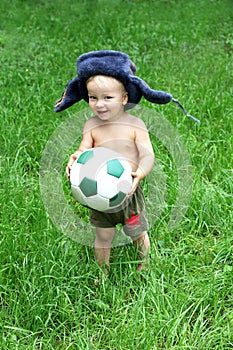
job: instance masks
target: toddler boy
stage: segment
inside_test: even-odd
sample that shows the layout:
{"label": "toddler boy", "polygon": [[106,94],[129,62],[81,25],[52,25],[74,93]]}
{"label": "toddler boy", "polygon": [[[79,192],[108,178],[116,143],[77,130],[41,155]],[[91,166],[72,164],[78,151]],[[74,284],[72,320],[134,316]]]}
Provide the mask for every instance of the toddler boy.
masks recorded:
{"label": "toddler boy", "polygon": [[108,273],[111,244],[115,234],[116,224],[122,224],[125,234],[130,236],[140,253],[141,261],[138,265],[137,271],[141,271],[145,264],[150,245],[148,234],[148,224],[145,212],[145,201],[140,182],[152,169],[154,161],[154,155],[147,128],[142,120],[126,112],[141,100],[142,95],[150,102],[164,104],[173,101],[187,113],[177,100],[173,99],[169,93],[153,90],[141,79],[136,76],[136,66],[125,53],[108,50],[102,50],[81,55],[78,60],[77,65],[78,76],[69,81],[61,98],[55,105],[55,112],[62,111],[82,99],[88,102],[94,116],[87,120],[83,129],[81,142],[77,151],[70,156],[66,169],[66,176],[69,180],[70,171],[74,162],[83,151],[95,147],[107,147],[120,153],[130,162],[132,169],[133,184],[127,201],[127,205],[115,212],[101,212],[90,209],[90,222],[96,229],[96,237],[94,246],[96,259],[100,266],[104,268],[104,274]]}

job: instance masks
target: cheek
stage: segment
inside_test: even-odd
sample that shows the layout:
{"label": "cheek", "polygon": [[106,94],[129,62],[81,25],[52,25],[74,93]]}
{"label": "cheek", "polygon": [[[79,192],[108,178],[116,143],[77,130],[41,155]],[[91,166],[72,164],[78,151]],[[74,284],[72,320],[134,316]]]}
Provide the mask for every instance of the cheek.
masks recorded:
{"label": "cheek", "polygon": [[96,104],[92,101],[87,102],[89,103],[89,107],[92,109],[93,109],[95,105]]}

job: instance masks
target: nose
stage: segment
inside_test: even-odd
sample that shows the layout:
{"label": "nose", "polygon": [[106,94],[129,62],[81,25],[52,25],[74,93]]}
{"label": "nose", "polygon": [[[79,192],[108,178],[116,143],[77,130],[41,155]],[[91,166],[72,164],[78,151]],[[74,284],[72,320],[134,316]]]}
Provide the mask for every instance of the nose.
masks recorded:
{"label": "nose", "polygon": [[101,108],[104,107],[104,101],[102,99],[98,99],[96,102],[96,106],[97,108]]}

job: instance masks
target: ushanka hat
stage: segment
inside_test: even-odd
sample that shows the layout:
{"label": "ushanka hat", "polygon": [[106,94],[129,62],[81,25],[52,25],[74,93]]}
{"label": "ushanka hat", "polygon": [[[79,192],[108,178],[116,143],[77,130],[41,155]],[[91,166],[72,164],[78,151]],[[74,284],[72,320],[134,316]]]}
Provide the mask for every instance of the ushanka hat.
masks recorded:
{"label": "ushanka hat", "polygon": [[128,102],[125,108],[128,109],[132,108],[141,101],[142,96],[147,100],[153,103],[160,104],[165,104],[171,101],[175,102],[183,111],[188,116],[197,121],[199,120],[191,116],[180,103],[178,100],[174,99],[170,93],[151,89],[143,80],[136,76],[136,67],[128,55],[122,52],[110,50],[103,50],[99,51],[95,51],[82,54],[77,61],[77,76],[68,82],[61,98],[57,102],[56,100],[54,111],[58,113],[62,111],[83,99],[88,103],[88,93],[86,83],[89,78],[96,75],[104,75],[113,77],[122,82],[128,94]]}

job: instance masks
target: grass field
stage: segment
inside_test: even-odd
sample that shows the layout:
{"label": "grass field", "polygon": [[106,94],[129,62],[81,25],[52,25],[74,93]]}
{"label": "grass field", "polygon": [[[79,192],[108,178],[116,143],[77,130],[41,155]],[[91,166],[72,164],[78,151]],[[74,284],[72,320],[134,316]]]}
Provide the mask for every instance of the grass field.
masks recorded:
{"label": "grass field", "polygon": [[[232,24],[232,5],[230,1],[206,0],[115,1],[97,0],[84,1],[38,0],[2,0],[0,6],[1,113],[0,194],[1,202],[0,233],[0,303],[1,349],[86,350],[97,349],[106,350],[208,349],[225,350],[233,348],[233,303],[232,162],[233,145],[232,126],[232,57],[233,47]],[[191,159],[193,174],[193,192],[185,217],[174,230],[168,230],[169,215],[177,194],[177,170],[168,148],[152,135],[153,146],[166,177],[167,206],[150,232],[151,243],[150,270],[140,282],[135,276],[137,255],[131,244],[112,249],[111,276],[97,288],[93,283],[98,270],[91,247],[79,244],[60,231],[51,221],[47,214],[40,194],[39,175],[41,156],[52,133],[73,114],[81,112],[87,105],[83,102],[58,115],[53,112],[53,104],[60,96],[67,81],[76,75],[76,58],[84,52],[100,49],[112,49],[127,52],[137,64],[139,76],[154,88],[169,91],[184,104],[190,113],[200,119],[198,125],[188,118],[174,105],[152,106],[143,99],[140,105],[164,116],[182,139]],[[77,129],[77,138],[82,130]]]}

